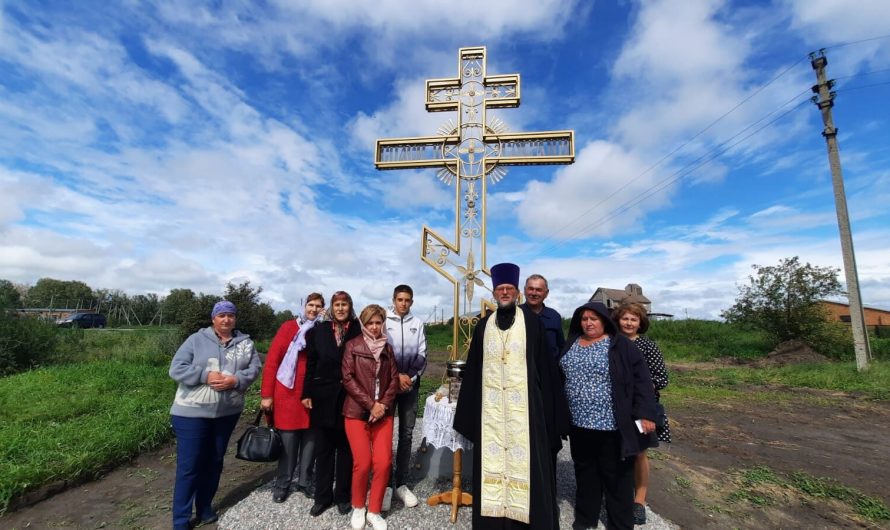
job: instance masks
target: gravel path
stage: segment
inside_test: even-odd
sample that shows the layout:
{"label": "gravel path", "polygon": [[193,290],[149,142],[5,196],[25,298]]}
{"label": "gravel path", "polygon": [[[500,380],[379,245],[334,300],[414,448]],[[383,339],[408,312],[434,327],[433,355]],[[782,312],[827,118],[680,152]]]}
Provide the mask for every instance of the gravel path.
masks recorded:
{"label": "gravel path", "polygon": [[[295,528],[340,530],[349,528],[349,515],[340,515],[335,506],[318,517],[311,517],[308,513],[313,501],[300,494],[293,494],[284,503],[276,504],[271,501],[271,482],[257,489],[246,498],[225,512],[219,522],[219,529],[244,530],[259,530]],[[450,477],[437,480],[413,478],[412,490],[421,501],[415,508],[407,508],[397,499],[393,498],[391,510],[385,514],[389,528],[394,530],[411,529],[471,529],[471,507],[460,507],[456,524],[450,525],[450,506],[428,506],[425,501],[431,495],[452,489]],[[557,468],[558,497],[560,506],[560,529],[571,529],[575,483],[572,464],[567,446],[559,453]],[[647,525],[636,527],[645,530],[662,530],[679,528],[654,513],[647,507]],[[413,439],[415,456],[422,437],[422,418],[418,418]],[[465,481],[464,487],[469,488],[469,481]],[[394,433],[399,432],[396,425]]]}

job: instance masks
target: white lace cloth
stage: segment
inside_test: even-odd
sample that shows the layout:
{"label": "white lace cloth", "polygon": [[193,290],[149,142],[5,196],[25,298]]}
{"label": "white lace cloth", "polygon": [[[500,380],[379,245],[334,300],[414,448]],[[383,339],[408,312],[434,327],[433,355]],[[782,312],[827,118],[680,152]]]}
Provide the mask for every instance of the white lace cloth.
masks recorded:
{"label": "white lace cloth", "polygon": [[449,403],[447,399],[443,397],[439,401],[435,401],[435,395],[430,395],[425,402],[423,421],[423,434],[428,444],[436,448],[448,448],[453,451],[472,448],[472,443],[452,428],[456,406],[456,402]]}

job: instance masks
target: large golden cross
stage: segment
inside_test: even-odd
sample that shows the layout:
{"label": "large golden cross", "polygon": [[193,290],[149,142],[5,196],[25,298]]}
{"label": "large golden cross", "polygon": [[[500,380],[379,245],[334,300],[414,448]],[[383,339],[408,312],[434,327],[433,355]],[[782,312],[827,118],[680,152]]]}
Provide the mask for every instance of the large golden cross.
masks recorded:
{"label": "large golden cross", "polygon": [[[571,130],[523,133],[507,133],[503,122],[496,119],[486,121],[487,109],[519,107],[520,101],[520,79],[518,74],[487,76],[485,46],[459,49],[458,77],[426,80],[426,107],[427,111],[457,111],[457,123],[450,122],[440,128],[437,136],[377,140],[375,154],[375,166],[380,169],[438,168],[437,176],[447,184],[455,183],[455,232],[453,241],[449,241],[424,224],[420,258],[451,282],[454,290],[453,319],[453,335],[450,356],[454,360],[466,353],[476,317],[467,315],[472,309],[474,286],[487,287],[480,276],[490,274],[486,259],[486,202],[487,182],[496,183],[507,173],[503,166],[516,165],[569,164],[574,162],[574,134]],[[483,312],[492,306],[488,300],[481,299],[480,308]],[[474,252],[477,247],[482,256],[477,268]],[[449,264],[457,271],[453,274],[444,268]],[[453,258],[460,258],[464,263],[459,263]]]}

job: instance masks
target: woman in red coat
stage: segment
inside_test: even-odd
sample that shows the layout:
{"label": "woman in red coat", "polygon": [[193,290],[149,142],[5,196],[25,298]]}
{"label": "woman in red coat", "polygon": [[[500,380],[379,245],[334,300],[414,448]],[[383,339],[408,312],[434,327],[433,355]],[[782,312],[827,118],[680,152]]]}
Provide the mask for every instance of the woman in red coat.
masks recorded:
{"label": "woman in red coat", "polygon": [[303,315],[282,324],[272,342],[264,365],[261,392],[261,408],[272,412],[274,425],[281,435],[283,451],[278,461],[277,475],[273,487],[272,502],[281,503],[287,499],[296,466],[301,465],[296,489],[309,497],[309,472],[313,462],[314,444],[309,430],[310,424],[308,409],[301,403],[306,370],[306,333],[313,327],[325,304],[324,297],[318,293],[310,293],[305,304]]}

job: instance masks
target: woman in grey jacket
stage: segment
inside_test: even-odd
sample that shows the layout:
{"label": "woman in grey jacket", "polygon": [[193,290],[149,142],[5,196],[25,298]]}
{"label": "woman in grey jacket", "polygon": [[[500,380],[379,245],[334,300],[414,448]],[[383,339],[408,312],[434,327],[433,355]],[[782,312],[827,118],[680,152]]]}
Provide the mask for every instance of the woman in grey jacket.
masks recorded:
{"label": "woman in grey jacket", "polygon": [[[244,406],[244,393],[259,374],[261,364],[252,340],[248,336],[234,329],[236,322],[236,309],[233,303],[225,300],[216,303],[211,313],[212,325],[189,336],[174,355],[169,371],[170,377],[179,383],[171,410],[171,421],[177,441],[177,466],[172,508],[173,528],[178,530],[216,521],[218,517],[211,504],[218,487],[225,452],[230,437]],[[192,518],[193,505],[196,513]]]}

